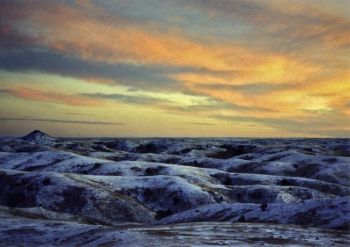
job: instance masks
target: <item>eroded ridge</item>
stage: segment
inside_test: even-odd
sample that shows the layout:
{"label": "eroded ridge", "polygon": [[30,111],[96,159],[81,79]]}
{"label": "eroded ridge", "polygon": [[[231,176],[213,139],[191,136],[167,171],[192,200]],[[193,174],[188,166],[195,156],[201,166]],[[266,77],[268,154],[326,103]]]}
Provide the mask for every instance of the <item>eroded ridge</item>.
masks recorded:
{"label": "eroded ridge", "polygon": [[262,243],[286,245],[345,246],[349,243],[350,207],[350,141],[346,139],[174,139],[159,138],[143,139],[82,139],[54,138],[38,130],[22,138],[4,138],[0,140],[0,227],[0,243],[14,245],[25,242],[43,246],[48,242],[53,245],[75,245],[79,243],[94,246],[99,244],[128,245],[135,243],[146,243],[152,240],[164,245],[171,243],[176,246],[185,243],[196,245],[215,244],[220,245],[245,244],[258,245]]}

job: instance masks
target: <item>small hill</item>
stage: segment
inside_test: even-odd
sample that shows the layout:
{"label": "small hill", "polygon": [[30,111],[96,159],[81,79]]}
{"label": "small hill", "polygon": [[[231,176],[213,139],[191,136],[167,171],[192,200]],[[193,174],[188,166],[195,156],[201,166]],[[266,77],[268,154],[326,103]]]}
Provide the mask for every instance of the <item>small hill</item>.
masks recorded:
{"label": "small hill", "polygon": [[54,140],[55,142],[55,138],[54,138],[47,134],[39,130],[35,130],[25,136],[21,138],[22,140],[39,144],[48,144],[53,142]]}

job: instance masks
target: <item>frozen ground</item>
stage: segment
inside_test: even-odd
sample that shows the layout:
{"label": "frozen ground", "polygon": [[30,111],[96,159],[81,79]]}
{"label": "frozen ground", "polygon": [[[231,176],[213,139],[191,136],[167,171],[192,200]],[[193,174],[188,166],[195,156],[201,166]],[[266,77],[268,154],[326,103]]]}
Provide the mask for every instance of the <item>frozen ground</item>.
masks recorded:
{"label": "frozen ground", "polygon": [[75,139],[53,138],[38,130],[22,138],[0,138],[0,246],[56,246],[74,246],[78,245],[95,246],[171,246],[234,245],[333,246],[349,246],[350,206],[350,139],[344,139],[101,139]]}

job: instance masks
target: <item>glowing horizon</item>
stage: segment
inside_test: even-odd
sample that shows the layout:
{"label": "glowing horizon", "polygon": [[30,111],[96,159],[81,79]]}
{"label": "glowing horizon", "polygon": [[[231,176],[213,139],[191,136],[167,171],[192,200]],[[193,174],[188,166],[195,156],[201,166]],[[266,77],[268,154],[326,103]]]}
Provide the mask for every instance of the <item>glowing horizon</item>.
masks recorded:
{"label": "glowing horizon", "polygon": [[265,0],[196,0],[162,1],[158,0],[142,1],[130,0],[110,1],[66,0],[62,1],[22,0],[8,1],[1,2],[0,42],[0,136],[23,135],[34,129],[39,129],[55,136],[73,136],[136,137],[140,136],[199,137],[350,137],[350,58],[349,54],[350,40],[350,1],[301,0],[289,1]]}

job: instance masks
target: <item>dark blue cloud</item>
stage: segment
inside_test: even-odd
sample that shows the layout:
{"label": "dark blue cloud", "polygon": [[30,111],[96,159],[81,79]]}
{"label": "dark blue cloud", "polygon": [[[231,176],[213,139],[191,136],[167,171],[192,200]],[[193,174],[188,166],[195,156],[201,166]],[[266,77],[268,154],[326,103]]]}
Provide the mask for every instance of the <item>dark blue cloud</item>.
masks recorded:
{"label": "dark blue cloud", "polygon": [[145,65],[140,65],[124,63],[109,63],[85,60],[79,57],[62,54],[44,49],[40,47],[34,47],[24,48],[20,45],[19,47],[5,51],[0,52],[0,70],[16,72],[40,72],[56,74],[63,76],[68,76],[80,78],[91,78],[96,79],[109,80],[117,84],[122,84],[137,89],[145,89],[154,91],[163,90],[182,90],[181,83],[175,79],[172,79],[170,75],[189,72],[215,74],[228,72],[214,71],[199,67],[183,66],[172,66],[155,64]]}
{"label": "dark blue cloud", "polygon": [[117,83],[121,83],[133,87],[146,87],[155,90],[159,88],[173,87],[171,86],[178,83],[174,80],[167,77],[167,73],[177,72],[180,68],[167,68],[147,66],[141,66],[130,64],[111,64],[100,62],[87,61],[77,57],[69,56],[53,52],[40,49],[29,49],[27,50],[19,49],[0,53],[0,69],[10,71],[31,71],[51,73],[65,76],[69,76],[83,78],[96,78],[115,81]]}

